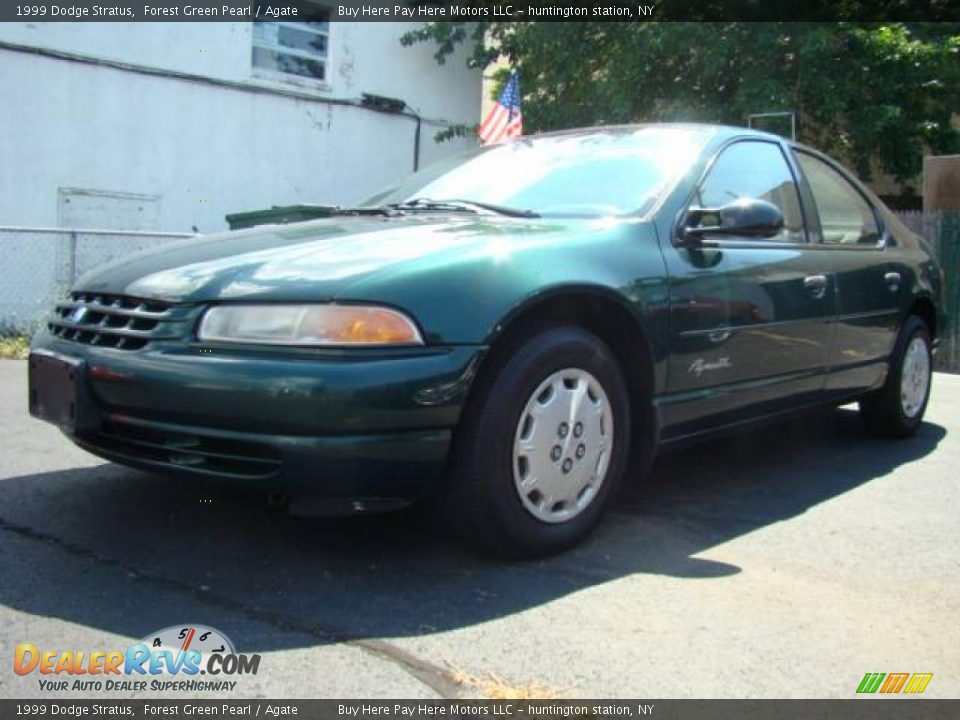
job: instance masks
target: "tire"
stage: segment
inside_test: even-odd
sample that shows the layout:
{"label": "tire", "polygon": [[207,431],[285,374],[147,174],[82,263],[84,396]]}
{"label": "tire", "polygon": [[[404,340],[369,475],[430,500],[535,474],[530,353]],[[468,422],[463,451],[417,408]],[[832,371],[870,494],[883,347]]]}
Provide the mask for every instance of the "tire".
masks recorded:
{"label": "tire", "polygon": [[862,398],[859,403],[861,415],[869,432],[879,437],[900,438],[912,436],[922,422],[929,397],[932,375],[932,359],[930,335],[927,326],[919,317],[912,315],[907,318],[899,333],[885,383],[881,388]]}
{"label": "tire", "polygon": [[505,351],[491,357],[465,410],[456,436],[442,511],[461,538],[484,553],[504,558],[523,559],[555,554],[580,542],[597,524],[622,481],[629,452],[630,412],[627,388],[615,356],[598,337],[580,328],[564,326],[534,328]]}

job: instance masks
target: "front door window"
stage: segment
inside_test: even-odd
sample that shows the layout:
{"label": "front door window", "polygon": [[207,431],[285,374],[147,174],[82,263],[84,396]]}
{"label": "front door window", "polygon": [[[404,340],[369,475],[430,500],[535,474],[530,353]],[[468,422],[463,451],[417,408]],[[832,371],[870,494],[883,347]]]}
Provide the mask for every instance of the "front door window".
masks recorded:
{"label": "front door window", "polygon": [[773,142],[741,141],[729,146],[721,152],[697,190],[695,203],[704,208],[720,208],[742,198],[760,199],[776,205],[784,216],[784,227],[779,235],[765,240],[799,243],[806,242],[806,238],[797,187],[793,175],[779,146]]}

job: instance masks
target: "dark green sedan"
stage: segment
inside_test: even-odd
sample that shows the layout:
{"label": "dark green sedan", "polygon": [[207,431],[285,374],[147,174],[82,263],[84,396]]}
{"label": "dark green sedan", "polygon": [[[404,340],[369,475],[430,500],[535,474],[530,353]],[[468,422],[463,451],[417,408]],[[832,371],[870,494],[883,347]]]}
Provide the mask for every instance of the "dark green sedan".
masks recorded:
{"label": "dark green sedan", "polygon": [[33,341],[30,363],[30,411],[59,426],[81,447],[110,460],[152,471],[219,478],[303,497],[330,511],[388,509],[430,494],[458,533],[484,550],[507,556],[535,556],[567,548],[587,535],[624,479],[640,480],[658,448],[809,407],[858,401],[868,430],[889,437],[909,436],[922,421],[930,389],[932,349],[944,324],[940,309],[942,274],[926,245],[845,169],[813,149],[743,129],[682,124],[585,129],[524,139],[474,151],[431,167],[330,218],[208,236],[122,259],[83,278]]}

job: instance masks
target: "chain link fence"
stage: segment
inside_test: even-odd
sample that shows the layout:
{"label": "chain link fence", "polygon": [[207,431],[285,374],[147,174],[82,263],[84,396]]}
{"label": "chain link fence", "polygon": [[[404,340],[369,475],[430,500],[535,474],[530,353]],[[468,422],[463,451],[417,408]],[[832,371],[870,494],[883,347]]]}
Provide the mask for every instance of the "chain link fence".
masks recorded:
{"label": "chain link fence", "polygon": [[945,276],[944,309],[947,316],[947,326],[940,329],[940,347],[937,353],[936,368],[948,372],[960,373],[960,312],[960,212],[932,211],[934,212],[907,212],[897,213],[898,218],[913,231],[923,236],[937,255]]}
{"label": "chain link fence", "polygon": [[76,280],[86,272],[122,256],[192,236],[185,234],[103,230],[81,230],[0,226],[0,334],[31,333],[50,309],[54,301],[66,293]]}

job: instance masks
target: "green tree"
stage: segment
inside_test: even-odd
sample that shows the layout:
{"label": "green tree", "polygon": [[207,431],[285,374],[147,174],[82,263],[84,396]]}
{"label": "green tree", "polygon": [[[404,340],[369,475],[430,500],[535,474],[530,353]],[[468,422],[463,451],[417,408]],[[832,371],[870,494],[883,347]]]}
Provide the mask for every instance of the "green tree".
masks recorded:
{"label": "green tree", "polygon": [[920,171],[923,152],[951,153],[960,151],[960,135],[951,123],[960,108],[960,22],[914,23],[659,22],[641,23],[568,22],[431,23],[405,37],[404,43],[434,41],[437,61],[444,62],[459,44],[469,44],[469,65],[485,69],[501,57],[521,72],[525,129],[530,132],[600,124],[674,120],[744,124],[749,113],[795,111],[801,140],[842,158],[869,179],[873,163],[902,182],[910,180]]}

